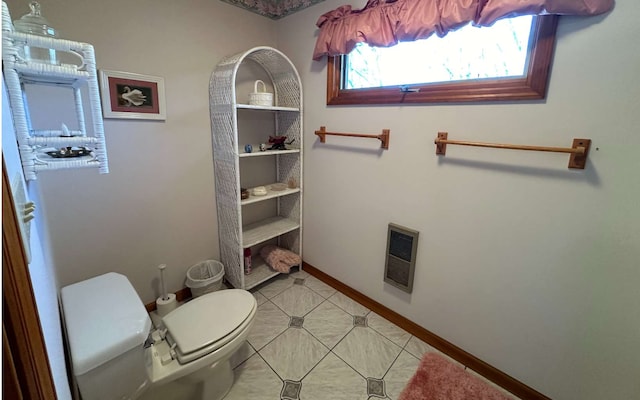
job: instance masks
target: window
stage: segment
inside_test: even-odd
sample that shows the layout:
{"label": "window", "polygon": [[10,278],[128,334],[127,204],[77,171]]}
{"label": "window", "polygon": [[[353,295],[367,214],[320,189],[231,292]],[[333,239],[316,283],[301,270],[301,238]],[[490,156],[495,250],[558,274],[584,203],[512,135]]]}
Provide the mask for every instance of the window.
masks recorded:
{"label": "window", "polygon": [[[442,38],[435,36],[420,41],[403,43],[389,48],[372,48],[365,44],[358,45],[348,56],[328,57],[327,101],[328,105],[418,103],[539,99],[545,96],[551,57],[554,45],[557,16],[526,16],[499,21],[490,28],[465,27]],[[408,54],[414,57],[411,62],[401,58]]]}

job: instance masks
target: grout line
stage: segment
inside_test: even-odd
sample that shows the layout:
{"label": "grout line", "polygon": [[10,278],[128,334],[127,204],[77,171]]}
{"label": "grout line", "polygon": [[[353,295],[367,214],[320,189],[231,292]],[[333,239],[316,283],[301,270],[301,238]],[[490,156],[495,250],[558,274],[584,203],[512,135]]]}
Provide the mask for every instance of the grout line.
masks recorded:
{"label": "grout line", "polygon": [[[384,380],[384,379],[396,362],[404,350],[402,348],[401,350],[395,358],[391,363],[384,374],[381,379]],[[386,394],[386,391],[385,392]]]}
{"label": "grout line", "polygon": [[245,341],[254,351],[254,353],[252,354],[236,366],[232,371],[234,371],[238,368],[243,365],[250,359],[257,354],[258,354],[258,351],[253,347],[249,341],[245,339]]}
{"label": "grout line", "polygon": [[[273,338],[261,347],[260,348],[261,351],[263,349],[270,344],[280,336],[287,330],[291,328],[287,324],[287,327]],[[285,314],[289,319],[290,321],[291,316],[290,316],[276,305],[276,304],[267,299],[267,301],[271,302],[274,306]],[[257,349],[252,345],[256,351],[256,353],[260,351]],[[263,306],[266,302],[262,304]]]}
{"label": "grout line", "polygon": [[319,364],[330,354],[332,354],[331,350],[330,350],[311,368],[300,380],[301,384],[302,382]]}
{"label": "grout line", "polygon": [[364,379],[367,380],[367,377],[363,376],[362,373],[361,373],[345,360],[340,357],[339,355],[332,351],[330,352],[333,354],[339,359],[343,362],[350,368],[354,371]]}
{"label": "grout line", "polygon": [[282,384],[284,381],[284,380],[275,370],[262,355],[258,352],[255,353],[263,360],[263,361],[276,375],[280,380]]}
{"label": "grout line", "polygon": [[[394,323],[390,321],[389,321],[385,318],[380,316],[383,319],[391,324],[409,335],[409,340],[408,338],[404,345],[398,345],[395,341],[388,337],[378,330],[371,326],[370,327],[369,323],[367,319],[367,327],[369,327],[382,336],[397,346],[402,348],[403,351],[404,349],[410,340],[413,335],[412,335]],[[372,312],[373,313],[377,315],[379,315],[372,311],[371,310],[367,315],[368,318]]]}

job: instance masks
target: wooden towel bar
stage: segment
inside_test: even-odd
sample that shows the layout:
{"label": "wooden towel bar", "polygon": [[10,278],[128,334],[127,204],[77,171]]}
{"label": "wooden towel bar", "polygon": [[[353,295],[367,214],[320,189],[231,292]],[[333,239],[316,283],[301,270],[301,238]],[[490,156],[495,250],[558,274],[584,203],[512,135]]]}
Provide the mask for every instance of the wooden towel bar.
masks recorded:
{"label": "wooden towel bar", "polygon": [[509,144],[490,143],[463,141],[447,140],[448,132],[439,132],[437,137],[434,142],[436,146],[436,155],[446,155],[446,144],[482,147],[509,149],[537,151],[569,153],[570,157],[568,168],[577,169],[584,169],[585,167],[591,141],[590,139],[583,139],[579,138],[573,139],[572,148],[553,147]]}
{"label": "wooden towel bar", "polygon": [[373,138],[381,140],[381,149],[389,149],[390,129],[383,129],[382,134],[378,135],[357,134],[351,133],[341,133],[327,132],[325,127],[321,125],[320,130],[315,131],[315,133],[320,139],[320,143],[325,143],[325,135],[341,136],[354,137]]}

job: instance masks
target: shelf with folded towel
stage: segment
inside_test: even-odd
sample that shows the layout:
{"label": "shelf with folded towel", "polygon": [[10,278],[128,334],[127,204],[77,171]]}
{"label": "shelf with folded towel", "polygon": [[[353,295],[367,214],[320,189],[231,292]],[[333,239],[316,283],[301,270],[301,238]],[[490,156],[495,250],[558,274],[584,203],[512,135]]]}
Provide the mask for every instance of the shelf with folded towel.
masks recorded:
{"label": "shelf with folded towel", "polygon": [[250,274],[245,275],[245,289],[247,290],[252,288],[266,281],[280,273],[267,265],[263,258],[257,255],[252,258],[252,270]]}

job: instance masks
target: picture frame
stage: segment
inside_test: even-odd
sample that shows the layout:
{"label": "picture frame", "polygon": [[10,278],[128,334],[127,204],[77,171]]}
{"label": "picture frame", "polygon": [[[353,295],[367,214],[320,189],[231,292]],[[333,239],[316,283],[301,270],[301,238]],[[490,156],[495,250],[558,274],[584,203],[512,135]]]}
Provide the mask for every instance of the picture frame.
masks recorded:
{"label": "picture frame", "polygon": [[164,78],[160,77],[126,72],[107,70],[100,70],[100,86],[104,118],[149,120],[166,120],[166,111]]}

